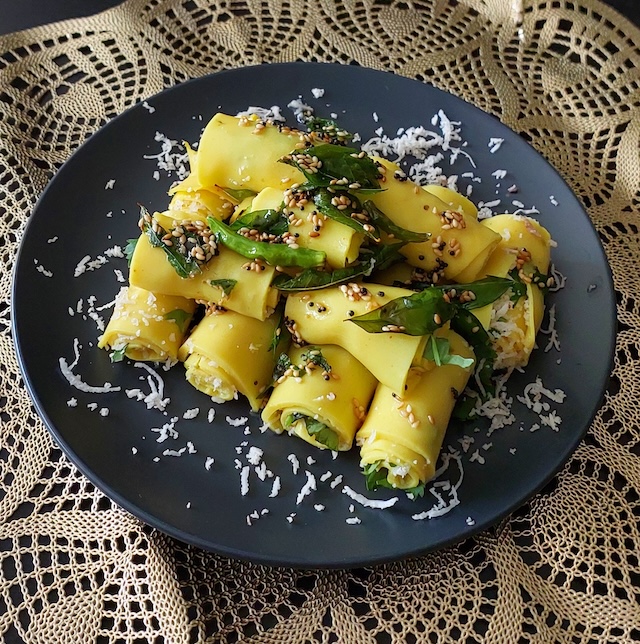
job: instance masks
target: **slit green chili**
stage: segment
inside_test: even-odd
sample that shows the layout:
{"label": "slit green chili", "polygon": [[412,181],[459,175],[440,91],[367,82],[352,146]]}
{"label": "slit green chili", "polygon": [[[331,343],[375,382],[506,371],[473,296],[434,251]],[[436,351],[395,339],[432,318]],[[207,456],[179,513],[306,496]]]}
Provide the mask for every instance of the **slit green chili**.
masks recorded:
{"label": "slit green chili", "polygon": [[284,243],[273,244],[266,242],[254,241],[235,232],[224,223],[210,217],[206,220],[210,228],[215,234],[219,242],[231,250],[249,259],[260,259],[274,266],[284,266],[288,267],[295,266],[302,268],[310,268],[323,265],[326,259],[326,253],[304,248],[292,248]]}

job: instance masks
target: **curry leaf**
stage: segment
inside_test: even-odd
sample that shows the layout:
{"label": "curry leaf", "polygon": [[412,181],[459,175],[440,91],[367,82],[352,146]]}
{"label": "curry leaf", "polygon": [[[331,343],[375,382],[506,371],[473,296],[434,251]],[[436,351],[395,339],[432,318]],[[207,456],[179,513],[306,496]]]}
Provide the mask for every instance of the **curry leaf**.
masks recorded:
{"label": "curry leaf", "polygon": [[[167,233],[156,221],[155,230],[153,225],[143,218],[142,229],[147,236],[152,246],[160,248],[163,250],[170,264],[181,278],[188,278],[197,273],[201,273],[201,268],[195,260],[190,257],[186,257],[179,252],[175,246],[168,246],[162,242],[162,237]],[[142,206],[140,210],[148,215],[148,211]]]}
{"label": "curry leaf", "polygon": [[[379,233],[375,227],[370,224],[365,230],[365,222],[351,215],[359,210],[352,205],[342,210],[332,203],[333,200],[336,195],[323,188],[319,188],[313,194],[313,202],[322,214],[342,224],[351,228],[357,232],[361,233],[375,241],[379,241]],[[360,206],[355,197],[350,197],[356,206]]]}
{"label": "curry leaf", "polygon": [[295,166],[304,174],[307,181],[315,186],[329,187],[332,181],[346,179],[348,184],[356,183],[363,189],[379,188],[379,169],[373,160],[365,154],[354,148],[329,143],[318,145],[295,151],[280,160],[283,162]]}
{"label": "curry leaf", "polygon": [[441,292],[436,289],[427,289],[422,292],[394,299],[381,307],[365,314],[348,319],[370,333],[378,333],[388,331],[387,327],[391,327],[409,335],[427,335],[432,333],[453,317],[458,307],[453,303],[446,301]]}
{"label": "curry leaf", "polygon": [[251,197],[255,196],[257,194],[255,191],[248,189],[234,189],[227,187],[220,187],[220,189],[228,195],[235,202],[239,203],[245,199]]}
{"label": "curry leaf", "polygon": [[359,257],[358,262],[351,266],[330,271],[315,269],[307,269],[294,276],[283,274],[276,277],[272,282],[273,286],[284,292],[315,290],[335,285],[362,277],[370,277],[374,270],[382,270],[399,261],[403,261],[404,257],[400,254],[399,248],[405,244],[401,243],[375,246],[371,249],[363,249]]}
{"label": "curry leaf", "polygon": [[451,322],[451,329],[463,337],[471,346],[476,357],[476,364],[475,375],[483,390],[482,398],[487,399],[495,395],[495,383],[493,379],[493,367],[496,357],[496,353],[488,334],[480,322],[471,311],[460,308]]}
{"label": "curry leaf", "polygon": [[230,228],[236,232],[244,227],[272,234],[278,236],[288,231],[288,227],[289,223],[287,218],[281,210],[273,209],[264,209],[244,213],[230,225]]}
{"label": "curry leaf", "polygon": [[400,241],[411,242],[423,242],[427,240],[431,237],[431,233],[427,232],[418,232],[409,230],[397,225],[381,210],[370,200],[363,201],[363,207],[369,216],[371,224],[391,235],[396,239]]}

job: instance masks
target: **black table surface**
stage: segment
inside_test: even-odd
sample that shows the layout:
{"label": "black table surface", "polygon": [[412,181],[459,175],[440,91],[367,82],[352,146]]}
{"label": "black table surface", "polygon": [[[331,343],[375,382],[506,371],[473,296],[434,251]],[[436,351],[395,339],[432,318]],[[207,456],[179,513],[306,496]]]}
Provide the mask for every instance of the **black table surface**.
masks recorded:
{"label": "black table surface", "polygon": [[[61,20],[92,15],[121,4],[123,0],[0,0],[0,35]],[[606,3],[628,18],[638,26],[640,26],[640,0],[605,0]]]}

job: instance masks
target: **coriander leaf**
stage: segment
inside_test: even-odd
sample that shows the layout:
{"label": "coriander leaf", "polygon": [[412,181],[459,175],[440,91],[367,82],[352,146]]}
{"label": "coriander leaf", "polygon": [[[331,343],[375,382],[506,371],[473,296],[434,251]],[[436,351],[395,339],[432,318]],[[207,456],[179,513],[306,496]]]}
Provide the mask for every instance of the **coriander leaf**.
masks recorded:
{"label": "coriander leaf", "polygon": [[114,350],[109,354],[110,360],[113,363],[121,362],[126,357],[126,353],[128,346],[126,344],[119,349]]}
{"label": "coriander leaf", "polygon": [[322,135],[331,143],[340,144],[347,142],[353,139],[353,135],[340,127],[336,121],[332,119],[322,118],[313,116],[307,120],[307,127],[310,132],[316,132]]}
{"label": "coriander leaf", "polygon": [[178,327],[181,332],[185,331],[186,327],[190,321],[192,316],[188,312],[178,308],[173,310],[169,312],[164,315],[164,319],[168,320],[172,320]]}
{"label": "coriander leaf", "polygon": [[313,347],[308,347],[306,351],[300,356],[304,362],[315,364],[314,365],[322,367],[323,371],[330,373],[332,368],[328,361],[324,357],[320,348],[312,346]]}
{"label": "coriander leaf", "polygon": [[[379,488],[396,489],[387,479],[389,469],[384,465],[382,461],[377,461],[363,467],[363,473],[365,477],[365,483],[367,490],[374,491]],[[424,496],[425,488],[425,483],[421,483],[413,488],[402,489],[406,493],[412,495],[412,500]],[[391,469],[395,466],[390,465]]]}
{"label": "coriander leaf", "polygon": [[127,258],[127,262],[128,266],[130,266],[135,249],[139,239],[139,237],[137,238],[128,239],[124,251],[125,257]]}
{"label": "coriander leaf", "polygon": [[437,366],[448,365],[453,365],[465,368],[472,366],[475,362],[473,358],[465,358],[462,356],[450,353],[450,343],[448,339],[431,335],[426,345],[423,353],[423,357],[434,362]]}
{"label": "coriander leaf", "polygon": [[222,278],[222,279],[209,280],[209,284],[212,286],[221,288],[225,296],[229,296],[233,289],[237,285],[237,280],[233,279],[226,279]]}
{"label": "coriander leaf", "polygon": [[283,376],[292,364],[290,357],[285,353],[281,353],[276,362],[273,373],[273,381],[276,382]]}
{"label": "coriander leaf", "polygon": [[283,422],[283,427],[288,430],[296,423],[302,421],[308,434],[314,437],[316,441],[324,445],[329,449],[336,451],[339,449],[339,436],[335,431],[323,423],[306,415],[299,412],[295,412],[288,415]]}
{"label": "coriander leaf", "polygon": [[315,438],[315,440],[324,445],[329,449],[337,452],[339,448],[339,437],[336,431],[329,427],[325,424],[307,416],[304,420],[307,433]]}
{"label": "coriander leaf", "polygon": [[367,490],[374,491],[381,487],[388,488],[392,488],[391,484],[387,481],[388,469],[383,465],[382,461],[377,461],[363,467],[363,474],[365,477],[365,483]]}

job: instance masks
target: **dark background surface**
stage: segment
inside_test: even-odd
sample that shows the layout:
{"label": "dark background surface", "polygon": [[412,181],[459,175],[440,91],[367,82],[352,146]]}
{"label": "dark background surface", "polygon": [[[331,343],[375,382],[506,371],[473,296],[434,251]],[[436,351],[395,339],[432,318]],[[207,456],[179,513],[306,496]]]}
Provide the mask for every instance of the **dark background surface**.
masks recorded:
{"label": "dark background surface", "polygon": [[[88,16],[121,4],[123,0],[0,0],[0,35],[52,22],[71,18]],[[605,0],[606,3],[640,26],[640,0]]]}

